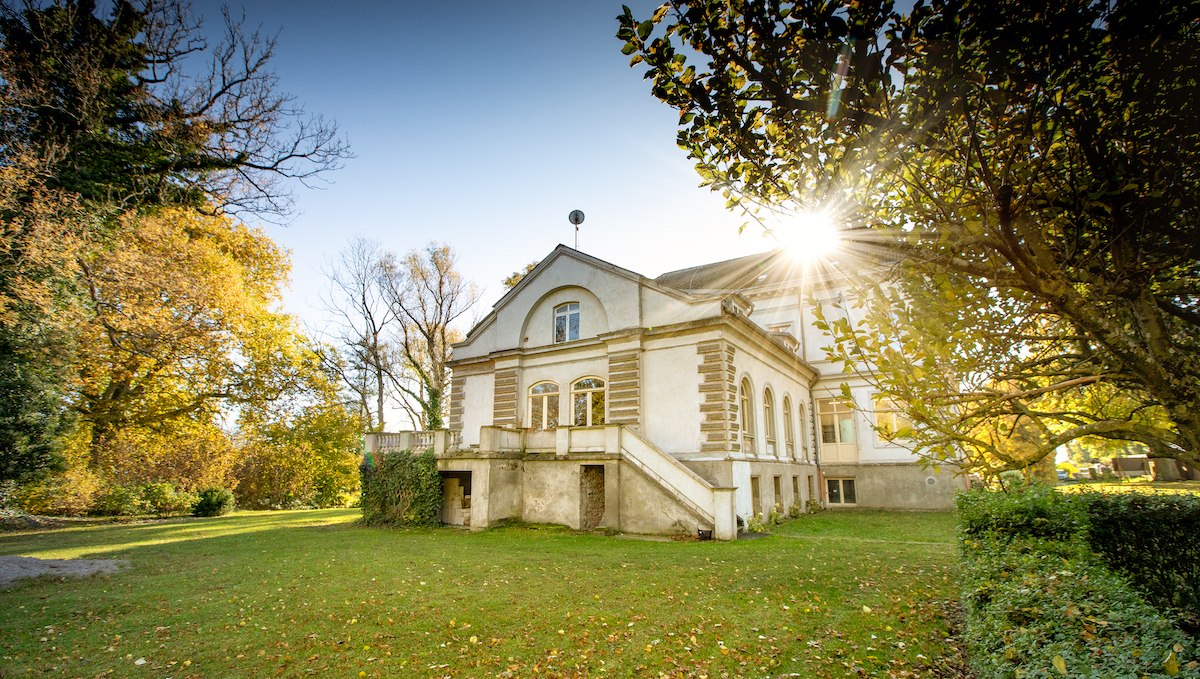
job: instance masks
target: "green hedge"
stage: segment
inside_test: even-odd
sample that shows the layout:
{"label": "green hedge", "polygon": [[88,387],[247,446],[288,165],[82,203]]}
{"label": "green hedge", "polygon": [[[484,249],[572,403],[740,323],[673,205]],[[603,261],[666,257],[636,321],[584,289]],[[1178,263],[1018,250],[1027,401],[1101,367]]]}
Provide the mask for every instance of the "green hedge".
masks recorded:
{"label": "green hedge", "polygon": [[433,452],[413,453],[405,451],[366,458],[361,468],[361,503],[364,523],[368,525],[407,526],[439,525],[442,497],[441,480]]}
{"label": "green hedge", "polygon": [[965,638],[971,667],[980,679],[1019,677],[1143,677],[1198,676],[1195,667],[1187,666],[1195,656],[1194,642],[1136,594],[1130,587],[1079,544],[1018,539],[1006,542],[967,539],[964,543],[963,598],[967,621]]}
{"label": "green hedge", "polygon": [[1200,677],[1194,639],[1172,625],[1170,620],[1143,599],[1124,578],[1106,566],[1088,545],[1088,500],[1062,495],[1047,487],[1034,486],[1011,494],[976,490],[959,496],[959,528],[963,561],[963,599],[967,621],[965,637],[971,667],[981,679],[1020,677]]}
{"label": "green hedge", "polygon": [[1065,495],[1044,484],[1035,484],[1008,493],[979,490],[960,494],[957,499],[959,533],[965,537],[988,535],[995,539],[1036,538],[1067,540],[1082,535],[1086,527],[1086,516],[1077,497]]}
{"label": "green hedge", "polygon": [[1200,497],[1188,494],[1175,495],[1138,493],[1105,494],[1089,493],[1082,496],[1088,519],[1088,537],[1091,548],[1100,554],[1110,567],[1122,574],[1157,607],[1176,609],[1191,632],[1200,631]]}

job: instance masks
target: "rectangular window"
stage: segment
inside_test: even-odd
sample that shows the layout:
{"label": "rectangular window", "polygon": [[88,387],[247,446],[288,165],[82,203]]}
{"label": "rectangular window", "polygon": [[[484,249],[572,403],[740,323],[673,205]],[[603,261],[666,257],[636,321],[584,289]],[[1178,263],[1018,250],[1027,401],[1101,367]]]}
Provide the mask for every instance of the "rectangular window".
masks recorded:
{"label": "rectangular window", "polygon": [[823,399],[819,401],[822,442],[828,444],[844,444],[853,443],[855,439],[854,432],[853,411],[850,405],[839,399]]}
{"label": "rectangular window", "polygon": [[763,513],[761,502],[760,482],[758,476],[752,476],[750,480],[751,482],[751,487],[752,513],[756,515]]}
{"label": "rectangular window", "polygon": [[782,489],[781,476],[773,476],[774,505],[778,508],[782,508],[783,504]]}
{"label": "rectangular window", "polygon": [[798,476],[792,476],[792,486],[793,496],[792,505],[801,505],[801,498],[799,480]]}
{"label": "rectangular window", "polygon": [[897,404],[893,400],[886,398],[876,398],[875,403],[875,421],[877,434],[881,442],[889,442],[897,438],[904,438],[911,435],[912,425],[911,421],[899,411]]}
{"label": "rectangular window", "polygon": [[832,479],[827,479],[827,498],[829,504],[842,505],[848,505],[857,504],[855,479],[845,478],[834,478]]}

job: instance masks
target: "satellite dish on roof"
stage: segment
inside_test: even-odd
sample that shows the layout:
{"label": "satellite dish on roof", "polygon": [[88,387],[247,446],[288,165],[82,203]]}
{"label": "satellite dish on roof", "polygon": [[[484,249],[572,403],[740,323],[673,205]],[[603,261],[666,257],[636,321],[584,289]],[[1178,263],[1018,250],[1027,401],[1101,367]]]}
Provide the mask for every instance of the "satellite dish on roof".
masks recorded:
{"label": "satellite dish on roof", "polygon": [[568,216],[569,222],[575,226],[575,249],[578,250],[578,241],[579,225],[585,220],[585,214],[580,210],[576,209],[571,211]]}

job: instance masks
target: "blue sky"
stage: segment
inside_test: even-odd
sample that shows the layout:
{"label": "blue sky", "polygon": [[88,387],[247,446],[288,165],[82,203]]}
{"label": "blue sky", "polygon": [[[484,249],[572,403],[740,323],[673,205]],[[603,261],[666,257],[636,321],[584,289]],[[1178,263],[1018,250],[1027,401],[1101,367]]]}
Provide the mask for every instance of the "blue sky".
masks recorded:
{"label": "blue sky", "polygon": [[[288,227],[265,225],[270,236],[293,251],[293,282],[284,304],[312,327],[323,323],[319,299],[326,286],[321,269],[353,236],[364,236],[402,253],[435,239],[456,249],[463,274],[484,289],[475,317],[482,316],[503,291],[500,279],[575,237],[566,215],[574,208],[586,212],[578,249],[646,275],[765,250],[772,245],[753,226],[739,236],[740,217],[724,210],[722,197],[700,188],[691,163],[675,144],[677,114],[653,98],[639,70],[631,69],[614,36],[621,2],[572,0],[525,2],[345,2],[262,0],[245,4],[246,24],[280,32],[274,66],[281,90],[292,93],[309,112],[335,119],[356,154],[323,190],[296,189],[298,215]],[[212,29],[219,25],[219,3],[205,0],[193,6]],[[633,2],[635,17],[647,17],[658,3]]]}

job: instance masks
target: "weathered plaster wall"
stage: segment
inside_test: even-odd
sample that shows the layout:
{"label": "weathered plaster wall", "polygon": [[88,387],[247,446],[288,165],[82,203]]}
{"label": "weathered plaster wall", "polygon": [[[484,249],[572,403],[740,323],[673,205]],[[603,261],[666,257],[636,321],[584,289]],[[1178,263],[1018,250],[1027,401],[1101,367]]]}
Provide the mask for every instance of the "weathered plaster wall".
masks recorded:
{"label": "weathered plaster wall", "polygon": [[[813,486],[815,490],[817,470],[815,465],[784,462],[764,461],[684,460],[685,464],[714,486],[736,487],[735,502],[735,512],[744,519],[763,511],[769,512],[776,504],[782,504],[785,511],[796,503],[803,508],[810,496],[808,476],[814,477]],[[751,478],[755,476],[759,477],[761,509],[752,507]],[[781,492],[778,497],[774,494],[773,479],[776,475],[781,477]],[[797,478],[800,494],[795,496],[792,481],[793,477]]]}
{"label": "weathered plaster wall", "polygon": [[[547,293],[528,309],[523,319],[523,323],[513,346],[534,347],[554,344],[554,309],[565,303],[578,303],[580,308],[580,327],[579,340],[595,337],[610,330],[608,315],[603,301],[590,290],[575,284],[571,283]],[[524,308],[513,304],[506,309],[501,327],[508,331],[509,316],[518,317]],[[604,281],[608,283],[615,283],[616,279]],[[601,290],[601,295],[607,291]]]}
{"label": "weathered plaster wall", "polygon": [[489,501],[485,515],[488,526],[506,519],[520,519],[522,511],[522,494],[520,464],[517,460],[488,460],[489,481],[488,485]]}
{"label": "weathered plaster wall", "polygon": [[670,534],[695,535],[698,528],[712,529],[707,525],[701,526],[698,518],[663,491],[661,487],[646,477],[636,468],[627,464],[620,464],[621,491],[620,496],[620,531],[638,534]]}
{"label": "weathered plaster wall", "polygon": [[716,316],[720,314],[720,299],[695,300],[678,298],[650,287],[643,287],[641,291],[643,320],[642,327],[651,328]]}
{"label": "weathered plaster wall", "polygon": [[482,529],[500,520],[520,517],[520,476],[516,473],[520,463],[514,460],[506,460],[452,457],[438,459],[439,471],[471,472],[472,504],[470,511],[470,524],[473,529]]}
{"label": "weathered plaster wall", "polygon": [[493,352],[522,347],[542,346],[553,343],[553,307],[564,302],[580,302],[580,340],[618,329],[639,327],[641,319],[637,282],[625,276],[580,260],[568,254],[559,254],[536,275],[526,282],[495,311],[495,315],[485,320],[470,340],[455,347],[454,358],[460,359],[485,356]]}
{"label": "weathered plaster wall", "polygon": [[462,380],[463,397],[462,401],[463,411],[461,415],[462,431],[463,445],[478,445],[480,427],[493,425],[492,418],[494,402],[495,375],[491,372],[481,374],[467,375]]}
{"label": "weathered plaster wall", "polygon": [[699,451],[701,443],[700,375],[697,369],[701,361],[695,347],[696,335],[655,341],[646,345],[642,361],[643,383],[642,406],[642,431],[659,449],[669,453],[683,453]]}
{"label": "weathered plaster wall", "polygon": [[944,510],[954,507],[954,495],[966,487],[965,478],[954,476],[952,471],[944,467],[939,472],[923,468],[915,464],[862,464],[858,465],[831,465],[823,468],[824,478],[853,477],[856,482],[857,508],[915,509],[920,510]]}
{"label": "weathered plaster wall", "polygon": [[525,460],[523,467],[522,477],[523,491],[522,501],[523,507],[522,520],[532,523],[543,523],[558,524],[578,529],[580,525],[579,463],[551,460]]}
{"label": "weathered plaster wall", "polygon": [[518,421],[522,427],[530,427],[529,390],[533,385],[546,381],[554,382],[559,388],[559,421],[564,426],[571,425],[571,387],[574,382],[585,377],[597,377],[607,382],[608,363],[604,345],[599,345],[523,357],[520,364],[517,403]]}

